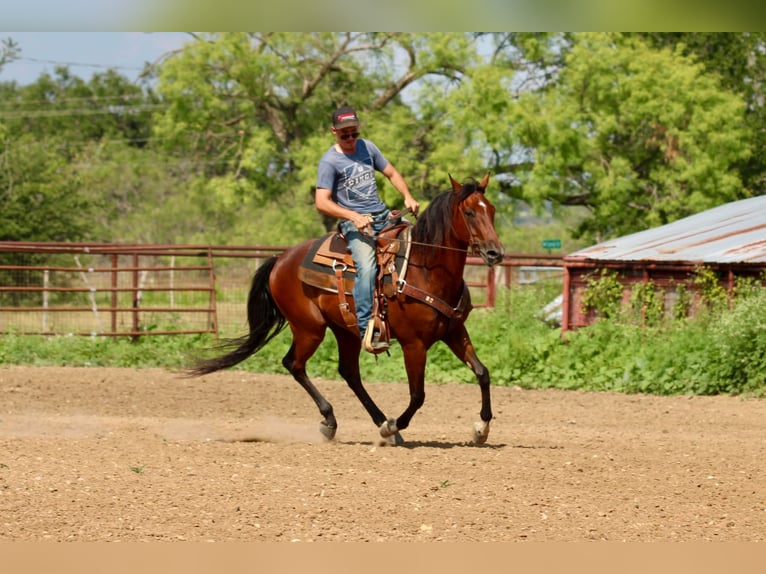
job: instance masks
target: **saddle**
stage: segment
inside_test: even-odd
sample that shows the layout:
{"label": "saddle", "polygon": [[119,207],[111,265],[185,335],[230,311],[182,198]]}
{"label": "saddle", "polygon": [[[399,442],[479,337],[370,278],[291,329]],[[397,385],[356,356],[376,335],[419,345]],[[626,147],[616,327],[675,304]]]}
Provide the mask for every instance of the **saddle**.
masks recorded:
{"label": "saddle", "polygon": [[[372,314],[375,329],[379,330],[381,342],[390,343],[390,332],[387,316],[388,299],[395,297],[409,297],[429,305],[452,321],[464,322],[473,307],[467,284],[463,280],[461,296],[454,307],[442,299],[406,282],[406,276],[411,246],[410,235],[412,224],[407,221],[385,228],[376,238],[378,271],[374,290]],[[346,296],[352,294],[356,269],[347,247],[346,239],[338,232],[332,232],[313,241],[298,271],[299,280],[309,285],[338,294],[339,308],[347,327],[354,327],[357,323],[356,315],[351,310]],[[375,354],[385,351],[387,344],[376,350],[365,342],[365,349]]]}
{"label": "saddle", "polygon": [[[351,309],[346,296],[352,294],[356,272],[356,268],[347,246],[346,238],[335,230],[315,240],[310,247],[298,271],[298,278],[305,283],[330,292],[338,293],[340,311],[347,327],[357,326],[356,314]],[[380,333],[380,341],[390,343],[390,333],[386,316],[386,298],[396,296],[396,285],[406,272],[406,268],[410,246],[409,234],[412,223],[403,222],[386,228],[376,237],[376,249],[378,272],[375,283],[372,312],[372,319]],[[385,348],[373,352],[382,352]]]}

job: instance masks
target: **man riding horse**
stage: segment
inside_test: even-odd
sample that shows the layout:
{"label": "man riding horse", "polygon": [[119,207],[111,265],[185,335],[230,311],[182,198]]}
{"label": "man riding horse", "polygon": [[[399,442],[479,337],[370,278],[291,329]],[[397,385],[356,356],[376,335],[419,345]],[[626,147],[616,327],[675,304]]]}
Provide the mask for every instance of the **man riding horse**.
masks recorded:
{"label": "man riding horse", "polygon": [[402,175],[384,156],[376,145],[369,140],[359,138],[359,119],[354,109],[343,105],[332,114],[332,132],[336,140],[319,161],[315,200],[316,207],[321,213],[340,219],[339,229],[346,239],[356,270],[353,294],[359,332],[365,348],[371,352],[379,352],[389,344],[383,340],[378,340],[371,317],[374,287],[377,271],[375,248],[375,238],[388,221],[390,211],[379,196],[374,171],[380,171],[403,197],[405,205],[416,216],[420,205],[413,197]]}

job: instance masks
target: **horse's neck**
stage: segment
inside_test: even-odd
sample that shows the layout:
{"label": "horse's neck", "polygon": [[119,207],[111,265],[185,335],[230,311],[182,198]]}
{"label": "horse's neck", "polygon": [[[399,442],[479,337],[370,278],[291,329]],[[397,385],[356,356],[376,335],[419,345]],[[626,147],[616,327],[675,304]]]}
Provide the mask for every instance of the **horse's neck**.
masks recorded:
{"label": "horse's neck", "polygon": [[418,287],[436,295],[446,297],[457,294],[459,296],[462,291],[463,277],[466,261],[466,253],[465,248],[449,245],[440,246],[435,249],[425,246],[414,245],[410,259],[411,271],[408,280]]}

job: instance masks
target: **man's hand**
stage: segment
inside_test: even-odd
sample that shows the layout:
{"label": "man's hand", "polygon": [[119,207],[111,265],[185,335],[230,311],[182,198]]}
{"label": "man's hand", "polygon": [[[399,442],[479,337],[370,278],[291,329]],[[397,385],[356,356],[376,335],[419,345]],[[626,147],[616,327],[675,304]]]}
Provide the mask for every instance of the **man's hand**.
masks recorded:
{"label": "man's hand", "polygon": [[410,197],[405,199],[405,206],[410,209],[413,214],[413,215],[417,215],[419,210],[419,204],[411,195]]}
{"label": "man's hand", "polygon": [[372,219],[370,215],[364,214],[355,214],[352,220],[354,224],[360,232],[364,235],[372,235],[372,230],[371,225]]}

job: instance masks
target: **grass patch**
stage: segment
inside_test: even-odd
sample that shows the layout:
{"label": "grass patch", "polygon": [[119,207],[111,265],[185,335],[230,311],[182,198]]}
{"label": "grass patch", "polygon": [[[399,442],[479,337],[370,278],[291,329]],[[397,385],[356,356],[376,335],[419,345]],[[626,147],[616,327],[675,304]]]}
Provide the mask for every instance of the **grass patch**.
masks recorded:
{"label": "grass patch", "polygon": [[[642,327],[618,318],[605,320],[561,338],[559,329],[549,326],[538,318],[540,310],[559,293],[557,284],[516,287],[501,292],[495,309],[474,309],[466,323],[477,353],[489,370],[494,385],[516,385],[526,388],[552,388],[660,394],[747,394],[762,396],[766,385],[766,297],[760,289],[736,300],[732,309],[712,309],[692,319],[671,320],[656,326]],[[154,336],[139,339],[61,336],[49,337],[10,334],[0,336],[0,365],[77,366],[181,369],[219,344],[211,335]],[[475,383],[475,375],[440,342],[430,349],[425,377],[428,383]],[[400,346],[393,344],[389,356],[361,353],[360,364],[365,381],[392,382],[407,381]],[[285,330],[261,351],[234,369],[256,372],[286,374],[280,362],[290,346],[290,330]],[[337,379],[337,346],[330,332],[307,367],[312,378]]]}

